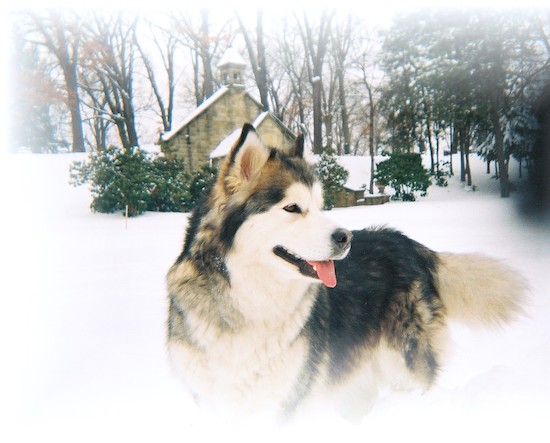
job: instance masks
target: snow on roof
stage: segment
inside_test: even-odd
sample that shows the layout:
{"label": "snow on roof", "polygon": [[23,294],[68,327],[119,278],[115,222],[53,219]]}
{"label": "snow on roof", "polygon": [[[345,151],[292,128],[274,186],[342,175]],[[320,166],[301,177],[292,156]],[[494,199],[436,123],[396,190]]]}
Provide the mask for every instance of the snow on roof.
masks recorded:
{"label": "snow on roof", "polygon": [[176,129],[166,132],[161,135],[161,141],[168,141],[182,129],[186,126],[203,112],[226,93],[230,90],[227,86],[223,86],[213,94],[206,100],[195,109]]}
{"label": "snow on roof", "polygon": [[214,150],[210,153],[209,157],[212,159],[223,157],[229,154],[232,147],[237,141],[242,130],[240,127],[236,129],[228,136],[219,143]]}
{"label": "snow on roof", "polygon": [[220,60],[218,64],[218,68],[222,67],[226,65],[231,64],[244,67],[246,66],[246,62],[237,50],[230,46],[225,52]]}
{"label": "snow on roof", "polygon": [[253,128],[258,128],[261,123],[269,116],[269,112],[267,111],[265,111],[258,115],[258,116],[252,124],[255,127]]}
{"label": "snow on roof", "polygon": [[[242,129],[241,127],[236,129],[228,136],[219,143],[210,154],[209,157],[212,159],[223,157],[229,154],[230,150],[237,141]],[[270,113],[266,111],[258,115],[258,116],[251,125],[256,128],[268,117]]]}

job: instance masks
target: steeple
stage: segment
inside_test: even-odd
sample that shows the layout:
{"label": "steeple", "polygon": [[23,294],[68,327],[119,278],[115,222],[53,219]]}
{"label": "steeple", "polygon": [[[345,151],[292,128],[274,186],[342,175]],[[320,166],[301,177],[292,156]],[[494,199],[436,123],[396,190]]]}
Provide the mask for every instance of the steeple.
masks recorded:
{"label": "steeple", "polygon": [[246,62],[238,52],[238,51],[231,47],[229,47],[224,54],[218,64],[222,84],[229,86],[244,86],[244,70],[246,66]]}

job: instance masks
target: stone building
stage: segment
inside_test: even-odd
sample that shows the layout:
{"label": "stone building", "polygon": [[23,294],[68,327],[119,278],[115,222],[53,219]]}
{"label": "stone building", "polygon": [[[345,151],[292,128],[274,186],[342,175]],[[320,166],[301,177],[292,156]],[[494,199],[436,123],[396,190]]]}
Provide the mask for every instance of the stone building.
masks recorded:
{"label": "stone building", "polygon": [[294,144],[295,136],[282,122],[269,112],[264,112],[262,104],[245,89],[243,78],[244,71],[246,64],[240,55],[234,50],[230,48],[221,59],[218,68],[223,85],[210,97],[199,106],[181,123],[174,130],[162,134],[160,142],[163,152],[168,155],[174,155],[184,159],[188,172],[197,170],[206,163],[219,160],[225,156],[238,138],[240,130],[245,123],[252,123],[266,145],[278,147],[284,149],[290,149]]}

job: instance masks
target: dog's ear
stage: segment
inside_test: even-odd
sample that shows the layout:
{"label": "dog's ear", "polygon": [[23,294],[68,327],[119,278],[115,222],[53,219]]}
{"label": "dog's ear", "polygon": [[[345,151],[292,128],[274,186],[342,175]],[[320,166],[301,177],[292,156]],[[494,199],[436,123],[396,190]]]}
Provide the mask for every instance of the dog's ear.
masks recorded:
{"label": "dog's ear", "polygon": [[232,176],[238,180],[252,181],[259,174],[269,157],[269,152],[263,143],[252,125],[247,123],[243,127],[241,134],[238,141],[234,146],[230,154],[228,167],[228,171]]}
{"label": "dog's ear", "polygon": [[296,157],[303,158],[304,154],[304,135],[301,133],[297,135],[293,149],[291,152],[292,155]]}

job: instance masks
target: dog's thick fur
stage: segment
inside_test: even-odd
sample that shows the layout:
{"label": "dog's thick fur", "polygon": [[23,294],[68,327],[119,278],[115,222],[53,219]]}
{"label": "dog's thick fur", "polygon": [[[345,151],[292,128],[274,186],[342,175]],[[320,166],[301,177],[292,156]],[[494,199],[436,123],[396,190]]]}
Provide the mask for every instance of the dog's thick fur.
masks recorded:
{"label": "dog's thick fur", "polygon": [[183,250],[168,274],[169,307],[168,348],[172,365],[199,401],[232,411],[256,412],[261,411],[287,416],[321,398],[350,413],[359,404],[367,408],[375,389],[382,383],[403,388],[414,386],[429,388],[435,381],[444,356],[448,316],[473,324],[497,324],[511,320],[520,310],[525,285],[521,278],[503,264],[484,256],[437,253],[391,229],[373,229],[351,232],[334,225],[322,214],[322,188],[311,167],[303,158],[303,140],[299,138],[293,153],[287,154],[264,146],[251,125],[245,125],[242,134],[220,171],[217,182],[190,218]]}

